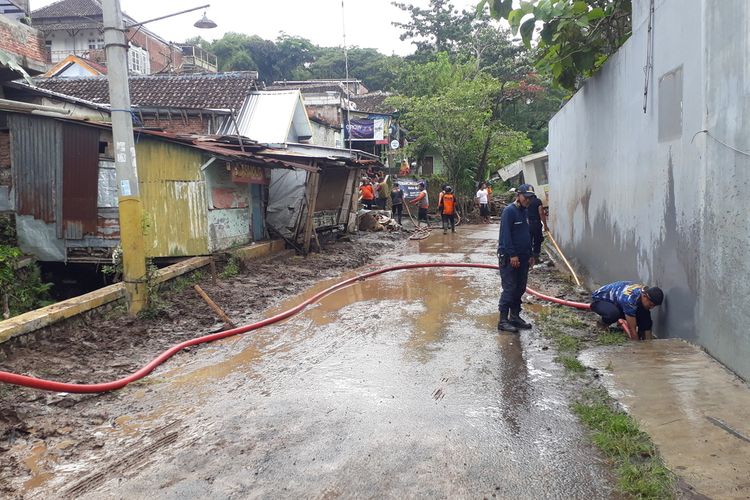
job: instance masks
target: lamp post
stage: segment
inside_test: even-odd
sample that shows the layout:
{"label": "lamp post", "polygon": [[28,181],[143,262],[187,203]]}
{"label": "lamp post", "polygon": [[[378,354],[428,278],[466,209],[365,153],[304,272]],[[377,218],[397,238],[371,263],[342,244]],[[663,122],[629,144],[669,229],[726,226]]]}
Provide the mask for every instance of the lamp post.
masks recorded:
{"label": "lamp post", "polygon": [[[119,0],[103,0],[102,6],[108,82],[109,86],[112,127],[118,194],[120,225],[120,237],[123,254],[123,280],[125,287],[129,314],[134,315],[141,311],[148,303],[148,287],[146,271],[145,241],[143,231],[142,206],[140,197],[129,90],[127,56],[128,44],[126,33],[129,26],[125,26]],[[208,5],[147,21],[150,22],[206,7]]]}

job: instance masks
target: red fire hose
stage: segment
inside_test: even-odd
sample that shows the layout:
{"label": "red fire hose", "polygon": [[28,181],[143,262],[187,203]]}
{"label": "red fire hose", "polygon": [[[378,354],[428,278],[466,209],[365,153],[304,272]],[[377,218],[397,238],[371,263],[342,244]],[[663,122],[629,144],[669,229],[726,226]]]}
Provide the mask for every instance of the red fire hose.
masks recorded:
{"label": "red fire hose", "polygon": [[[297,314],[313,303],[334,292],[358,281],[373,277],[387,272],[410,269],[439,267],[448,268],[469,268],[498,269],[498,265],[473,263],[413,263],[393,266],[362,274],[342,281],[314,295],[292,308],[271,317],[255,323],[209,335],[198,337],[175,345],[163,352],[149,363],[130,375],[115,381],[95,384],[89,384],[67,383],[47,380],[8,372],[0,371],[0,382],[50,391],[72,393],[96,393],[117,390],[148,375],[158,366],[180,351],[188,347],[221,339],[252,331],[281,321]],[[527,288],[527,292],[544,300],[567,306],[585,310],[590,308],[589,304],[574,302],[552,297]]]}

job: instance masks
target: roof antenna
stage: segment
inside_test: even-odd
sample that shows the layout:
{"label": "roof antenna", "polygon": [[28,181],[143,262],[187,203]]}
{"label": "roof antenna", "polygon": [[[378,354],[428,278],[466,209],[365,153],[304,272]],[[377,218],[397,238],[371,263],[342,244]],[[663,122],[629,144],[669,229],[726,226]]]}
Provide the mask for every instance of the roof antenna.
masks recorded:
{"label": "roof antenna", "polygon": [[352,134],[350,120],[350,110],[351,102],[349,94],[349,74],[348,53],[348,49],[346,41],[346,29],[345,6],[344,0],[341,1],[342,13],[342,21],[343,43],[345,70],[346,103],[346,125],[344,137],[346,137],[346,133],[348,132],[349,138],[349,150],[351,156],[352,146]]}

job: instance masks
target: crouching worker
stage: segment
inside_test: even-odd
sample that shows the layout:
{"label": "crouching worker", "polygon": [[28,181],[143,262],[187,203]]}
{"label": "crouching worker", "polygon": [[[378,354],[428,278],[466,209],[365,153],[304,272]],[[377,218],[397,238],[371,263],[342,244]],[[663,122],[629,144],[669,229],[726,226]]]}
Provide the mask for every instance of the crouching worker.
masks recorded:
{"label": "crouching worker", "polygon": [[601,287],[592,293],[591,310],[600,316],[603,324],[608,326],[622,319],[626,320],[632,340],[636,340],[633,336],[637,333],[637,338],[641,340],[652,339],[652,320],[650,310],[662,304],[664,297],[662,290],[657,287],[649,287],[629,281],[619,281]]}

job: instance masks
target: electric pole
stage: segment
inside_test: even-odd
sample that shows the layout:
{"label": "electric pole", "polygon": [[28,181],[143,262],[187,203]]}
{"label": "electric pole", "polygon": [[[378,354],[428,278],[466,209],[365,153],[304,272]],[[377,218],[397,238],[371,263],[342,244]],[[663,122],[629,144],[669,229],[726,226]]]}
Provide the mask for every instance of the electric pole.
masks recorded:
{"label": "electric pole", "polygon": [[148,286],[146,275],[145,245],[142,220],[142,207],[140,198],[129,89],[127,55],[128,43],[119,0],[103,0],[102,4],[108,81],[109,85],[113,142],[114,150],[118,191],[120,235],[122,251],[123,275],[129,314],[136,315],[148,304]]}

